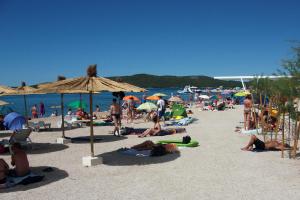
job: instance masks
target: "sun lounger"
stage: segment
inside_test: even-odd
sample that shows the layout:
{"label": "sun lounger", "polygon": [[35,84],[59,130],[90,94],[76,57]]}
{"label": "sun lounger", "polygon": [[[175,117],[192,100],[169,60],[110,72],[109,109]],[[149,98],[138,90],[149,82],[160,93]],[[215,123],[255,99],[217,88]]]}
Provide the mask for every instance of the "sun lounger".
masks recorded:
{"label": "sun lounger", "polygon": [[32,143],[31,139],[29,137],[32,131],[31,127],[26,129],[23,129],[15,131],[11,136],[9,140],[6,140],[6,139],[1,142],[5,147],[9,147],[14,143],[19,143],[23,146],[31,145]]}
{"label": "sun lounger", "polygon": [[39,121],[38,123],[32,122],[28,122],[28,127],[32,128],[34,130],[32,131],[38,132],[42,129],[45,129],[46,130],[51,128],[51,123],[46,123],[43,121]]}
{"label": "sun lounger", "polygon": [[11,130],[1,130],[0,133],[0,138],[9,137],[15,132]]}

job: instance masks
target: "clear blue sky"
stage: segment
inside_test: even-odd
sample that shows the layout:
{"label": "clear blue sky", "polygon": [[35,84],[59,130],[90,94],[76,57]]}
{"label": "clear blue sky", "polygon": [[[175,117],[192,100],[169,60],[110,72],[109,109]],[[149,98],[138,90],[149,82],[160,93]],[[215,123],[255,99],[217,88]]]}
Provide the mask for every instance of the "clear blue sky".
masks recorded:
{"label": "clear blue sky", "polygon": [[140,73],[148,73],[160,75],[207,75],[211,76],[236,75],[273,74],[280,67],[282,59],[287,58],[291,55],[289,40],[300,40],[300,0],[275,1],[271,0],[220,0],[192,1],[184,0],[180,1],[172,0],[112,0],[102,1],[80,0],[0,0],[0,85],[18,85],[24,80],[29,84],[55,80],[58,74],[70,77],[85,75],[86,66],[94,63],[98,64],[98,74],[102,76],[125,75]]}

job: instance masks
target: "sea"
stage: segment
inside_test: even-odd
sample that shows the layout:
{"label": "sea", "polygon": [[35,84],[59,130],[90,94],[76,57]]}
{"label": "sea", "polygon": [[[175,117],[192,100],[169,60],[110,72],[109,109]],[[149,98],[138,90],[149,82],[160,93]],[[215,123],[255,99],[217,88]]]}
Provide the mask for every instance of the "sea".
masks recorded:
{"label": "sea", "polygon": [[[45,117],[50,116],[53,112],[57,112],[60,116],[61,112],[60,105],[61,103],[60,94],[41,94],[37,95],[26,95],[28,114],[30,114],[31,107],[36,104],[38,109],[40,102],[43,102],[45,106],[45,112],[46,110]],[[93,94],[93,108],[95,109],[96,105],[99,105],[101,111],[107,111],[112,102],[112,99],[116,97],[114,97],[111,92],[105,92],[97,94]],[[0,99],[9,103],[8,107],[9,107],[14,111],[24,115],[25,113],[24,96],[1,96]],[[182,88],[148,88],[145,93],[148,97],[156,93],[163,93],[167,95],[164,99],[169,99],[172,95],[176,95],[178,90]],[[81,99],[79,94],[64,94],[65,115],[69,106],[66,106],[71,102]],[[89,105],[89,94],[82,94],[82,101],[85,101]],[[141,99],[144,93],[124,93],[127,95],[133,95]],[[188,100],[189,96],[188,94],[181,94],[181,96],[184,100]]]}

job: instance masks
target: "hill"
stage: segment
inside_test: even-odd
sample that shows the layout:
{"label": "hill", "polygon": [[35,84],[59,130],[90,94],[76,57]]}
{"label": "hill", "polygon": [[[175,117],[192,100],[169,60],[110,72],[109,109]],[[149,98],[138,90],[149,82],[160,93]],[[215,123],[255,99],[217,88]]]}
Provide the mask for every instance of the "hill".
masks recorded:
{"label": "hill", "polygon": [[121,80],[128,83],[142,87],[147,88],[158,88],[158,87],[162,88],[179,87],[181,88],[187,85],[195,86],[200,87],[217,87],[222,86],[225,88],[241,87],[241,83],[237,81],[226,81],[213,79],[212,77],[204,76],[168,76],[170,75],[165,76],[161,76],[145,74],[135,74],[137,75],[126,76],[112,77],[108,77],[109,79],[116,80],[120,79]]}

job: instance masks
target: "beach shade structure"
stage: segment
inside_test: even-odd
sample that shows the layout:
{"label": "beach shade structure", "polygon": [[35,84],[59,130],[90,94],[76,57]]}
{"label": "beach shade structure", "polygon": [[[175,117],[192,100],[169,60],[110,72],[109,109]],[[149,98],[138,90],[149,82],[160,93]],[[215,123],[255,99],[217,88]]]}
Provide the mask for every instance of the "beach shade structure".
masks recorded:
{"label": "beach shade structure", "polygon": [[155,103],[149,102],[145,102],[147,103],[144,103],[137,107],[137,110],[146,110],[148,112],[155,110],[157,110],[157,105],[153,104]]}
{"label": "beach shade structure", "polygon": [[[96,65],[90,65],[87,70],[87,76],[69,79],[64,80],[59,83],[54,83],[48,87],[42,87],[40,91],[47,93],[63,93],[66,91],[72,90],[85,91],[89,93],[90,107],[90,116],[94,115],[93,114],[93,93],[105,91],[110,92],[143,92],[146,90],[136,86],[132,86],[129,84],[122,84],[121,82],[117,82],[109,79],[97,76],[97,69]],[[91,155],[83,158],[83,164],[86,166],[90,166],[96,164],[100,160],[94,156],[94,136],[93,123],[93,119],[91,116],[90,121],[90,137]]]}
{"label": "beach shade structure", "polygon": [[209,98],[212,100],[218,100],[220,98],[216,95],[214,95]]}
{"label": "beach shade structure", "polygon": [[27,86],[25,82],[22,82],[21,86],[14,89],[12,89],[14,90],[6,93],[4,93],[2,94],[6,96],[17,95],[22,95],[24,100],[25,113],[24,113],[26,120],[28,117],[28,113],[27,102],[26,95],[37,94],[41,94],[36,92],[37,90],[38,89],[28,86]]}
{"label": "beach shade structure", "polygon": [[239,92],[233,95],[236,97],[243,97],[252,93],[249,92],[247,91],[243,91]]}
{"label": "beach shade structure", "polygon": [[12,112],[5,116],[4,121],[4,126],[8,128],[10,130],[17,131],[15,130],[20,130],[24,127],[23,126],[26,122],[26,121],[25,117],[15,112]]}
{"label": "beach shade structure", "polygon": [[166,94],[162,93],[156,93],[151,96],[157,96],[161,97],[168,96]]}
{"label": "beach shade structure", "polygon": [[149,96],[147,97],[146,98],[146,99],[151,101],[155,101],[159,100],[159,96]]}
{"label": "beach shade structure", "polygon": [[[62,133],[62,137],[57,139],[57,142],[63,144],[70,142],[70,140],[66,139],[65,134],[65,129],[64,110],[64,95],[67,94],[80,94],[80,100],[77,102],[82,102],[81,98],[81,94],[89,94],[89,91],[84,90],[72,89],[63,89],[59,90],[53,89],[58,85],[62,85],[65,83],[67,83],[73,80],[72,78],[70,79],[66,79],[66,77],[62,76],[58,76],[57,79],[57,81],[49,83],[44,83],[37,86],[38,88],[37,92],[46,93],[56,93],[60,94],[61,98],[61,105],[51,106],[52,109],[60,108],[61,110],[61,121],[62,119],[61,125]],[[99,92],[94,92],[97,93]]]}
{"label": "beach shade structure", "polygon": [[9,104],[10,103],[0,100],[0,106],[4,106]]}
{"label": "beach shade structure", "polygon": [[208,99],[211,98],[207,95],[199,95],[199,98],[204,99]]}
{"label": "beach shade structure", "polygon": [[169,97],[168,101],[173,102],[179,103],[183,103],[184,102],[183,99],[177,96],[174,96],[170,98]]}
{"label": "beach shade structure", "polygon": [[14,112],[12,108],[6,105],[2,106],[0,106],[0,114],[5,116],[6,115],[12,112]]}
{"label": "beach shade structure", "polygon": [[140,101],[140,99],[138,97],[131,95],[127,96],[126,96],[122,99],[125,100],[129,100],[133,98],[134,101]]}
{"label": "beach shade structure", "polygon": [[74,101],[69,103],[68,106],[69,108],[74,109],[83,108],[81,109],[86,109],[88,106],[86,102],[82,101],[78,100],[80,101]]}

